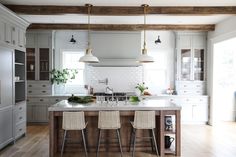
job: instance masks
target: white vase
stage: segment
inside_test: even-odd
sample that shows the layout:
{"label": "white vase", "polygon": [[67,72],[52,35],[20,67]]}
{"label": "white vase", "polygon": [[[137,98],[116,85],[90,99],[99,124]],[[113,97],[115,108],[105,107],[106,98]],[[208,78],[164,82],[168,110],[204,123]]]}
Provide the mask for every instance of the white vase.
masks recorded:
{"label": "white vase", "polygon": [[54,93],[57,94],[65,94],[65,84],[54,84]]}

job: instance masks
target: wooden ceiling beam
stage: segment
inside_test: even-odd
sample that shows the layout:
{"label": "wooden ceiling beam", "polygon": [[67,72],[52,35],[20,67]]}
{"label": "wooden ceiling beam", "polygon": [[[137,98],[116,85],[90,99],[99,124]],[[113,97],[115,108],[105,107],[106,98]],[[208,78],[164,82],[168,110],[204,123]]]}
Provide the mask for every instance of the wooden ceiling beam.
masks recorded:
{"label": "wooden ceiling beam", "polygon": [[[153,14],[174,15],[202,15],[223,14],[236,14],[236,6],[173,6],[169,7],[161,6],[150,6],[148,10],[147,14]],[[87,7],[83,6],[50,6],[42,5],[44,6],[32,5],[4,5],[13,11],[19,14],[38,15],[53,15],[74,14],[87,14]],[[143,9],[142,7],[124,6],[93,6],[91,13],[93,15],[115,16],[126,16],[143,15]]]}
{"label": "wooden ceiling beam", "polygon": [[[169,25],[159,24],[148,24],[145,26],[146,28],[146,30],[184,30],[203,31],[214,31],[215,29],[215,25],[173,25],[167,24]],[[145,25],[139,24],[90,24],[91,30],[102,31],[140,31],[144,29],[144,26]],[[88,26],[87,24],[53,24],[37,23],[33,23],[27,28],[30,29],[59,30],[87,30]]]}

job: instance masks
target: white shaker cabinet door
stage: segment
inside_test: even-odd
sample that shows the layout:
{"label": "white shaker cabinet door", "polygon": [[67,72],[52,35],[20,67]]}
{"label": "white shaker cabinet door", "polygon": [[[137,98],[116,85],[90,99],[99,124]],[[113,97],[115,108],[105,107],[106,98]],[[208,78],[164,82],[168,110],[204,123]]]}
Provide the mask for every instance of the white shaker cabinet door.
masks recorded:
{"label": "white shaker cabinet door", "polygon": [[3,43],[4,41],[5,31],[4,27],[5,29],[5,27],[3,20],[2,22],[0,18],[0,42]]}
{"label": "white shaker cabinet door", "polygon": [[181,104],[182,107],[181,112],[181,121],[184,123],[191,123],[192,121],[192,104]]}

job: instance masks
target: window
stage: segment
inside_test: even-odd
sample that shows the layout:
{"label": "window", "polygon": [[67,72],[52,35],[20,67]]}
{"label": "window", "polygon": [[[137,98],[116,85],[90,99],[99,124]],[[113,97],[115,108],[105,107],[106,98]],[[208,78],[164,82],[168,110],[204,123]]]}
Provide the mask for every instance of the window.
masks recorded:
{"label": "window", "polygon": [[84,72],[85,64],[80,62],[79,61],[80,57],[84,55],[84,52],[80,51],[70,51],[66,50],[68,51],[62,51],[62,68],[65,69],[65,68],[72,69],[77,69],[78,73],[78,75],[77,73],[75,79],[71,80],[68,83],[67,81],[67,85],[84,85]]}

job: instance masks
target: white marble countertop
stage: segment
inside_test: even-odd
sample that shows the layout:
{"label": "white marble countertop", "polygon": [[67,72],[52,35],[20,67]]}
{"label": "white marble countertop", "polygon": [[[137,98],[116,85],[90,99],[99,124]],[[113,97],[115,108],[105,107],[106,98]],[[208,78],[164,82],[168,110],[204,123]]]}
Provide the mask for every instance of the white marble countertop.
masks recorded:
{"label": "white marble countertop", "polygon": [[108,102],[100,103],[93,103],[83,104],[75,103],[71,103],[66,100],[63,100],[49,107],[49,111],[91,111],[110,110],[128,111],[141,110],[181,110],[181,107],[175,104],[170,102],[167,100],[144,100],[140,102],[134,103],[122,101],[118,102],[119,103],[114,102],[106,103]]}

